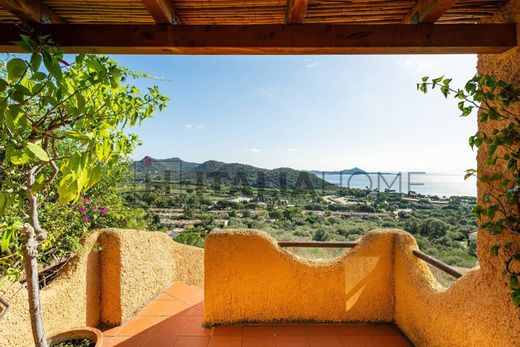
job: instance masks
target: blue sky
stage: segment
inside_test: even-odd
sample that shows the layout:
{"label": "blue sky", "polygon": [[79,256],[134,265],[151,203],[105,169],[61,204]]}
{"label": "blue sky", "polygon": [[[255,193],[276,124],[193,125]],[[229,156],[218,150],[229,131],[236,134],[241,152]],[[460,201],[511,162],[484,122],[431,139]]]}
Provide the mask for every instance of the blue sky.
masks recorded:
{"label": "blue sky", "polygon": [[[445,74],[461,84],[475,73],[476,55],[392,55],[387,56],[113,56],[122,64],[130,68],[155,75],[165,80],[152,82],[159,85],[163,93],[171,98],[167,109],[135,130],[144,144],[135,153],[136,160],[148,155],[157,158],[180,157],[185,160],[199,162],[212,159],[228,162],[240,162],[268,168],[287,166],[299,169],[335,170],[357,166],[367,170],[446,172],[460,172],[475,165],[475,155],[467,144],[467,138],[476,131],[476,119],[459,118],[455,101],[447,101],[438,93],[424,95],[416,91],[416,84],[423,75],[437,76]],[[137,84],[143,87],[151,82],[145,81]]]}

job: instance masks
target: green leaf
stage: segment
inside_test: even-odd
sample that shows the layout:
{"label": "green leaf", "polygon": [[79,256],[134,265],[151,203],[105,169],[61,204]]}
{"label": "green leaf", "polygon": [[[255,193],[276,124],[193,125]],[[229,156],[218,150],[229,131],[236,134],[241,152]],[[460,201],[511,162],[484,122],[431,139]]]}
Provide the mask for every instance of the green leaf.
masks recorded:
{"label": "green leaf", "polygon": [[12,164],[17,165],[23,165],[27,163],[31,160],[31,156],[26,152],[28,151],[15,149],[14,147],[7,147],[6,152],[6,159],[8,159]]}
{"label": "green leaf", "polygon": [[32,80],[33,79],[37,81],[41,81],[44,80],[47,76],[44,72],[38,71],[39,72],[35,72],[32,76]]}
{"label": "green leaf", "polygon": [[78,196],[78,183],[76,178],[73,174],[69,174],[64,176],[60,182],[58,187],[58,191],[59,199],[60,204],[64,205],[73,200]]}
{"label": "green leaf", "polygon": [[6,90],[7,85],[8,85],[6,81],[0,78],[0,93],[1,93]]}
{"label": "green leaf", "polygon": [[48,162],[50,159],[48,155],[39,144],[28,142],[27,145],[27,149],[39,159],[39,160]]}
{"label": "green leaf", "polygon": [[499,248],[500,250],[500,245],[496,245],[492,247],[491,247],[490,251],[493,256],[498,256]]}
{"label": "green leaf", "polygon": [[19,58],[15,58],[8,61],[7,65],[8,79],[9,82],[13,82],[19,80],[24,74],[26,70],[27,66],[25,61]]}
{"label": "green leaf", "polygon": [[43,172],[36,177],[36,178],[34,183],[31,188],[31,189],[33,193],[37,193],[41,191],[43,188],[45,184],[45,178]]}
{"label": "green leaf", "polygon": [[38,71],[42,61],[42,57],[40,54],[34,53],[31,57],[31,69],[33,72],[37,72]]}
{"label": "green leaf", "polygon": [[0,192],[0,213],[2,213],[5,209],[9,207],[11,202],[10,194],[6,192]]}
{"label": "green leaf", "polygon": [[515,288],[511,291],[511,295],[513,303],[516,306],[520,306],[520,288]]}
{"label": "green leaf", "polygon": [[10,242],[14,233],[14,229],[12,228],[4,228],[3,230],[1,243],[0,246],[0,250],[3,252],[5,252],[9,246],[10,244]]}
{"label": "green leaf", "polygon": [[63,77],[61,68],[60,68],[59,64],[56,59],[52,57],[49,53],[45,52],[43,52],[43,58],[44,64],[49,73],[58,80],[62,80]]}
{"label": "green leaf", "polygon": [[88,182],[86,186],[85,185],[85,190],[88,190],[100,181],[102,177],[102,172],[101,167],[97,166],[93,166],[95,167],[90,168],[88,176]]}

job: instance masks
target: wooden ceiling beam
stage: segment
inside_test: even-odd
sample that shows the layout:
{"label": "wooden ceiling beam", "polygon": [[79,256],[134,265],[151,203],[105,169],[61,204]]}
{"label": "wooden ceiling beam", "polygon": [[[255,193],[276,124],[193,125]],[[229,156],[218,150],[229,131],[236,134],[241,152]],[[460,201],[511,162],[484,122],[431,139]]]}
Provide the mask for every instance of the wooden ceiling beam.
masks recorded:
{"label": "wooden ceiling beam", "polygon": [[457,0],[417,0],[416,4],[405,17],[402,22],[404,24],[414,24],[435,23],[443,14],[447,12],[456,1]]}
{"label": "wooden ceiling beam", "polygon": [[[34,26],[35,33],[49,35],[64,48],[66,53],[77,53],[81,52],[117,54],[358,54],[479,53],[500,53],[517,46],[516,24],[451,24],[437,25],[431,24],[409,25],[402,24],[382,25],[307,24],[297,25],[172,25],[49,24]],[[0,52],[19,52],[20,50],[13,42],[19,40],[19,27],[14,24],[0,24]]]}
{"label": "wooden ceiling beam", "polygon": [[303,23],[306,13],[308,4],[308,0],[287,0],[287,7],[286,22],[289,24],[299,24]]}
{"label": "wooden ceiling beam", "polygon": [[157,24],[181,24],[179,19],[175,12],[175,9],[172,0],[142,0],[142,2],[147,9],[150,14],[154,19]]}
{"label": "wooden ceiling beam", "polygon": [[51,24],[65,23],[65,21],[49,8],[39,0],[0,0],[0,7],[1,7],[10,12],[24,22],[29,22]]}

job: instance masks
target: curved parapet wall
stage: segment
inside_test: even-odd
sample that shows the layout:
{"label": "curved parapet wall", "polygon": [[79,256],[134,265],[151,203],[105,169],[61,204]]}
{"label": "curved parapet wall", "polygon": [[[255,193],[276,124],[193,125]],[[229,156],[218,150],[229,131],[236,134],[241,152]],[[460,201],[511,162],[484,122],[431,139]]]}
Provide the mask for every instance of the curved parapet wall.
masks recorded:
{"label": "curved parapet wall", "polygon": [[[107,229],[91,233],[83,240],[80,252],[72,258],[55,280],[41,291],[45,327],[48,334],[75,327],[96,326],[100,323],[119,324],[129,318],[163,289],[176,280],[199,286],[203,285],[203,250],[176,243],[163,233],[132,230]],[[17,283],[13,283],[0,288],[0,295],[9,302],[11,308],[0,322],[0,346],[11,347],[29,345],[32,340],[26,289]]]}
{"label": "curved parapet wall", "polygon": [[262,232],[253,230],[225,230],[210,234],[207,238],[205,254],[205,323],[210,324],[224,324],[242,322],[272,322],[276,321],[371,322],[394,321],[417,346],[439,347],[466,346],[520,346],[520,309],[514,308],[509,296],[499,293],[481,269],[472,270],[447,289],[440,285],[424,262],[413,255],[412,250],[418,249],[415,239],[411,234],[397,230],[378,230],[367,233],[361,240],[358,246],[329,262],[313,262],[302,259],[280,248],[270,236]]}
{"label": "curved parapet wall", "polygon": [[520,346],[520,309],[514,307],[509,296],[496,291],[496,286],[482,270],[475,269],[467,273],[446,290],[433,277],[427,265],[413,255],[412,250],[418,248],[415,240],[412,235],[401,233],[395,239],[394,287],[395,305],[394,320],[408,337],[417,346],[439,347],[468,346],[488,347],[501,346]]}
{"label": "curved parapet wall", "polygon": [[224,230],[213,232],[207,237],[205,245],[205,322],[211,324],[245,322],[295,321],[305,320],[324,321],[393,321],[393,242],[396,232],[387,231],[373,232],[366,235],[358,246],[330,262],[315,262],[302,259],[279,247],[274,239],[264,232],[252,230]]}

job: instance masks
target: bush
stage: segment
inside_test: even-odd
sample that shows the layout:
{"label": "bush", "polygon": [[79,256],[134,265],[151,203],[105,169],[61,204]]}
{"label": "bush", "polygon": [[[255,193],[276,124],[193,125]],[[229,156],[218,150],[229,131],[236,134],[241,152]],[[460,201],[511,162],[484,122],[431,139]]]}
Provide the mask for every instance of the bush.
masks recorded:
{"label": "bush", "polygon": [[315,241],[325,241],[329,238],[325,230],[320,228],[315,231],[312,238]]}

